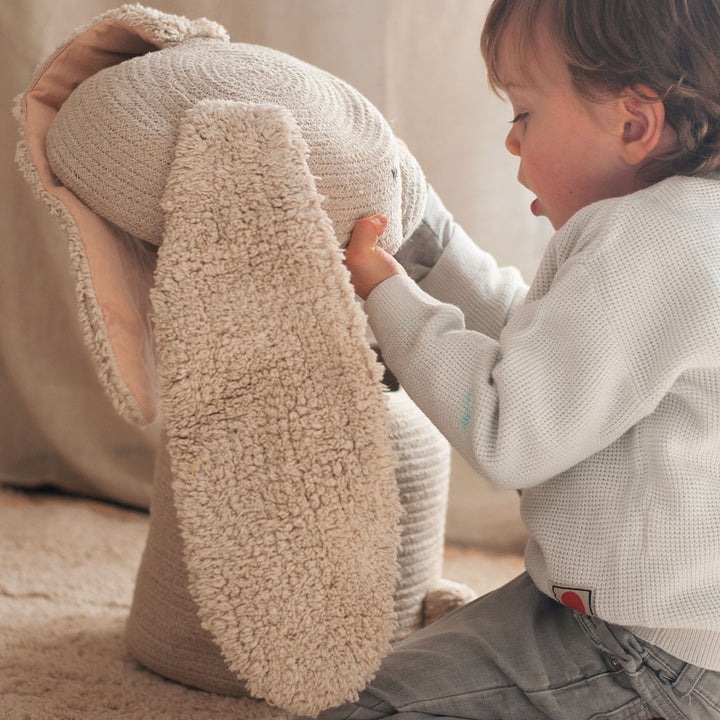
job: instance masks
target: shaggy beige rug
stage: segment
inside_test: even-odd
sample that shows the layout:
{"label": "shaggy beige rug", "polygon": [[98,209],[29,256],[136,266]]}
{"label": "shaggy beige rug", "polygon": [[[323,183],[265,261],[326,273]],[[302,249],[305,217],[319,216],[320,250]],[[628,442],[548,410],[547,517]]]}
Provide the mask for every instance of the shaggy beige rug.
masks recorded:
{"label": "shaggy beige rug", "polygon": [[[42,493],[26,493],[0,488],[0,717],[4,720],[140,720],[183,718],[198,720],[287,720],[287,715],[263,703],[208,694],[167,681],[135,664],[124,648],[123,631],[132,598],[133,584],[148,529],[147,515],[87,500]],[[446,551],[444,577],[467,583],[480,594],[500,585],[523,570],[520,556],[502,556],[451,546]]]}

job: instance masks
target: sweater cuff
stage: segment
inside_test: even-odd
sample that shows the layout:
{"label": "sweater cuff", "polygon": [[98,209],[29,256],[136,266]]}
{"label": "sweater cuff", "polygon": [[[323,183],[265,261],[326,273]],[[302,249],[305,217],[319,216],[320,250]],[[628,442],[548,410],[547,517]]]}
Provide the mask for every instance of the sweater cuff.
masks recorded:
{"label": "sweater cuff", "polygon": [[411,317],[417,317],[422,306],[427,304],[438,305],[438,301],[425,293],[410,277],[403,275],[394,275],[380,283],[370,294],[365,302],[364,309],[368,317],[368,321],[377,341],[384,352],[390,349],[392,339],[398,329],[402,328],[407,330]]}

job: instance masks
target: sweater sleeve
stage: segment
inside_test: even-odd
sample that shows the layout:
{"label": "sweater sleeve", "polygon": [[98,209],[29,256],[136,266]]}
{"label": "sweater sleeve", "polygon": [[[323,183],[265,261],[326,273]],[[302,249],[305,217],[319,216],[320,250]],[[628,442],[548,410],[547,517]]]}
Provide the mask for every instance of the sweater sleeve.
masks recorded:
{"label": "sweater sleeve", "polygon": [[463,310],[467,327],[496,338],[513,310],[523,302],[528,289],[517,269],[513,267],[498,267],[492,255],[479,249],[453,218],[432,188],[428,188],[427,201],[422,223],[396,254],[396,258],[405,268],[409,275],[429,294],[443,302],[456,305]]}
{"label": "sweater sleeve", "polygon": [[581,262],[571,262],[559,273],[547,294],[516,309],[497,338],[468,328],[461,309],[437,301],[404,276],[394,276],[373,290],[366,304],[369,320],[383,351],[386,360],[412,398],[476,470],[495,486],[514,489],[536,485],[558,474],[607,446],[652,410],[652,397],[640,398],[626,360],[624,349],[616,338],[591,278]]}

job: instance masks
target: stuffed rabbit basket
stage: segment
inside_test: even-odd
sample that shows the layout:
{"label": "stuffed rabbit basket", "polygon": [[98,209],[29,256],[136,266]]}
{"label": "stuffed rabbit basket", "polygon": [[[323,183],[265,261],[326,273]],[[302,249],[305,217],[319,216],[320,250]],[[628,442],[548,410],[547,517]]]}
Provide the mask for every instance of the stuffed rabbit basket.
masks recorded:
{"label": "stuffed rabbit basket", "polygon": [[333,76],[272,49],[230,42],[222,27],[131,5],[104,14],[76,33],[42,66],[15,110],[22,127],[18,160],[32,186],[63,226],[75,274],[80,322],[100,378],[119,415],[141,426],[158,417],[164,431],[154,479],[150,530],[127,629],[128,650],[144,665],[168,678],[209,691],[260,698],[293,713],[311,715],[352,698],[372,676],[391,643],[469,598],[466,588],[439,590],[449,461],[448,445],[400,389],[386,390],[381,367],[365,337],[365,322],[342,262],[342,249],[359,217],[380,212],[390,218],[384,246],[393,253],[421,222],[427,190],[421,170],[378,112],[361,94]]}

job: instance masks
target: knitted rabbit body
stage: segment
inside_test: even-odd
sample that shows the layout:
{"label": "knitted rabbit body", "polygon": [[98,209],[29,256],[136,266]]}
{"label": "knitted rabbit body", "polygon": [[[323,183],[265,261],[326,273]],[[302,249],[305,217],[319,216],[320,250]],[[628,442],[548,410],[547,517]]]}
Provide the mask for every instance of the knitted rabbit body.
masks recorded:
{"label": "knitted rabbit body", "polygon": [[[373,105],[341,80],[281,52],[229,41],[223,27],[206,20],[191,21],[134,4],[104,14],[71,37],[41,68],[15,109],[22,126],[18,160],[32,186],[63,225],[75,273],[80,321],[101,381],[120,415],[139,425],[161,418],[164,439],[154,481],[151,528],[128,627],[129,650],[141,662],[167,677],[212,691],[260,697],[291,712],[309,715],[353,697],[372,675],[393,640],[423,624],[423,600],[440,575],[448,469],[448,445],[402,392],[383,393],[382,370],[365,338],[365,321],[350,286],[341,251],[359,217],[382,211],[390,220],[382,243],[393,253],[421,221],[427,187],[420,168]],[[459,588],[446,609],[469,599]]]}

